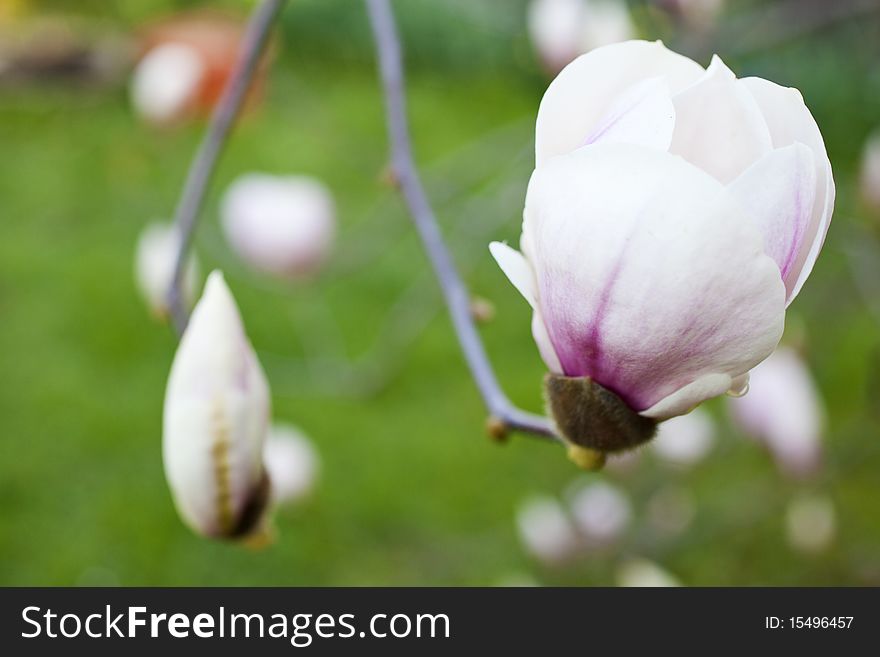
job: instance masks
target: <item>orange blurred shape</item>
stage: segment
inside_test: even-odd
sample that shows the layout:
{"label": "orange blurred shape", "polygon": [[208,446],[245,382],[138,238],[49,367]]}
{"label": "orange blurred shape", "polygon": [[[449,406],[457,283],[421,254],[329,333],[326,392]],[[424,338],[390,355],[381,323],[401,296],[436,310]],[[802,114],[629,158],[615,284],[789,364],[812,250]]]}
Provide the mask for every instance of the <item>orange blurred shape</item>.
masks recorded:
{"label": "orange blurred shape", "polygon": [[[185,114],[203,117],[208,116],[219,99],[235,67],[246,28],[246,22],[238,16],[214,11],[199,11],[180,13],[151,24],[140,31],[139,46],[141,58],[157,47],[172,44],[187,46],[199,55],[203,68],[203,73]],[[258,105],[263,95],[266,75],[275,46],[271,41],[263,55],[253,78],[244,107],[244,111],[252,110]]]}

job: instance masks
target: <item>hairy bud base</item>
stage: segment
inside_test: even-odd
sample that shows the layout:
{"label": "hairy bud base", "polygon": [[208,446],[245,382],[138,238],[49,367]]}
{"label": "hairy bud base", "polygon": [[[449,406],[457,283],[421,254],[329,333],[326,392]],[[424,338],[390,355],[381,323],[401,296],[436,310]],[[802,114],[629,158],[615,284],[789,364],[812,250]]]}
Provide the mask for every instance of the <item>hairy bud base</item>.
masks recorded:
{"label": "hairy bud base", "polygon": [[548,408],[562,436],[571,444],[605,453],[623,451],[637,446],[650,440],[656,433],[657,424],[654,420],[640,415],[631,409],[619,396],[587,377],[567,377],[549,373],[544,380]]}

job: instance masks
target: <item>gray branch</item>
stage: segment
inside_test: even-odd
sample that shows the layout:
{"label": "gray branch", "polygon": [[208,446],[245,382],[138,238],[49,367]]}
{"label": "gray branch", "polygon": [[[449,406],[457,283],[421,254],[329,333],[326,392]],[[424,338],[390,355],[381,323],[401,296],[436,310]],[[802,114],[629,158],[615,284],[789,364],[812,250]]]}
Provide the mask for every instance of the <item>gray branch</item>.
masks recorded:
{"label": "gray branch", "polygon": [[243,103],[269,36],[274,21],[283,5],[285,0],[262,0],[253,12],[244,35],[235,67],[213,112],[208,129],[190,166],[175,213],[174,221],[180,236],[180,241],[172,283],[168,293],[168,301],[172,319],[178,334],[182,334],[188,322],[188,313],[182,293],[182,286],[187,258],[191,248],[200,212],[208,186],[230,131]]}
{"label": "gray branch", "polygon": [[526,412],[513,405],[501,388],[487,355],[471,314],[470,295],[458,273],[443,240],[434,214],[423,187],[413,158],[405,108],[403,69],[400,44],[389,0],[366,0],[377,51],[380,75],[385,97],[393,173],[410,212],[416,229],[439,282],[460,345],[473,377],[490,414],[490,427],[496,435],[503,435],[506,431],[515,430],[551,439],[558,439],[550,419]]}

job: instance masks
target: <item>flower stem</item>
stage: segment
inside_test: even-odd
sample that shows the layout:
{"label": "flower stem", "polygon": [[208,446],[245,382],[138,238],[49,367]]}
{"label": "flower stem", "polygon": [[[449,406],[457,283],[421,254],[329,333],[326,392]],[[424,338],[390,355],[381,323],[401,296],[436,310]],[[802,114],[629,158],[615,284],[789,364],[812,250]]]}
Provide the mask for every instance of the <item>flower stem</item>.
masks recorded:
{"label": "flower stem", "polygon": [[366,0],[378,56],[379,71],[385,98],[393,174],[410,212],[412,219],[442,290],[455,332],[472,375],[488,410],[493,433],[499,437],[508,431],[519,431],[545,438],[559,440],[549,419],[522,410],[513,405],[500,386],[472,317],[470,295],[458,273],[444,242],[418,173],[413,157],[406,114],[401,48],[391,7],[388,0]]}
{"label": "flower stem", "polygon": [[207,189],[232,126],[240,110],[266,44],[274,21],[284,4],[284,0],[262,0],[254,10],[249,20],[235,67],[212,114],[208,129],[190,166],[174,216],[174,222],[179,232],[180,242],[175,265],[173,280],[168,293],[168,301],[174,326],[179,335],[183,333],[189,319],[182,292],[182,286],[187,258],[194,238],[194,234]]}

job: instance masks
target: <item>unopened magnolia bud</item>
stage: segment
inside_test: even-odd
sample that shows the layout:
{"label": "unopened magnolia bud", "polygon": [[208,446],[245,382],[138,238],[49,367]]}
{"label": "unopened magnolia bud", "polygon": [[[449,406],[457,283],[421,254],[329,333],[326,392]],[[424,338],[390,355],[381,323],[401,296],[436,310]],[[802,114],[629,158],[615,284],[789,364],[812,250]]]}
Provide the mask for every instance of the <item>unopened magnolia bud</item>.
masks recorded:
{"label": "unopened magnolia bud", "polygon": [[172,123],[183,118],[192,111],[206,73],[205,65],[198,51],[187,44],[170,42],[156,46],[143,57],[135,69],[131,84],[131,98],[135,111],[150,122],[161,124]]}
{"label": "unopened magnolia bud", "polygon": [[[158,318],[165,319],[169,315],[168,298],[180,245],[179,231],[172,225],[157,223],[151,223],[142,231],[137,244],[135,260],[135,280],[152,313]],[[198,276],[198,265],[194,256],[190,256],[185,267],[181,288],[183,300],[187,307],[191,306],[195,296],[196,283]]]}
{"label": "unopened magnolia bud", "polygon": [[681,586],[679,580],[657,564],[644,559],[631,559],[620,566],[617,572],[617,585],[621,587],[676,587]]}
{"label": "unopened magnolia bud", "polygon": [[222,201],[221,213],[224,232],[230,246],[243,260],[259,271],[286,278],[299,278],[313,273],[324,263],[332,247],[336,230],[334,202],[328,189],[318,180],[304,176],[280,176],[252,173],[241,176],[228,188]]}
{"label": "unopened magnolia bud", "polygon": [[318,455],[308,438],[297,428],[287,425],[272,425],[264,450],[264,463],[270,479],[272,501],[278,504],[294,502],[308,495],[313,489],[318,476],[319,464]]}
{"label": "unopened magnolia bud", "polygon": [[164,406],[163,453],[166,476],[177,508],[184,521],[197,533],[211,537],[236,538],[258,533],[262,528],[269,495],[269,481],[263,466],[263,451],[270,410],[269,388],[262,370],[246,335],[237,306],[220,272],[215,270],[208,278],[203,295],[194,310],[176,353],[169,376]]}
{"label": "unopened magnolia bud", "polygon": [[517,525],[522,543],[529,552],[540,561],[549,565],[556,565],[571,557],[577,548],[577,536],[571,521],[559,503],[550,496],[536,496],[524,501],[517,514]]}
{"label": "unopened magnolia bud", "polygon": [[677,466],[688,466],[696,464],[708,455],[714,442],[715,434],[715,426],[710,414],[701,408],[697,408],[685,415],[675,417],[665,421],[659,425],[657,436],[650,444],[652,451],[662,460]]}
{"label": "unopened magnolia bud", "polygon": [[[615,394],[587,377],[567,377],[551,373],[545,376],[545,388],[548,408],[561,435],[569,444],[603,453],[623,451],[639,445],[651,439],[656,431],[656,421],[635,412]],[[576,450],[576,456],[581,453]]]}

